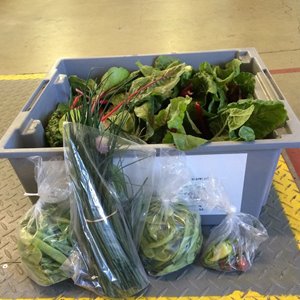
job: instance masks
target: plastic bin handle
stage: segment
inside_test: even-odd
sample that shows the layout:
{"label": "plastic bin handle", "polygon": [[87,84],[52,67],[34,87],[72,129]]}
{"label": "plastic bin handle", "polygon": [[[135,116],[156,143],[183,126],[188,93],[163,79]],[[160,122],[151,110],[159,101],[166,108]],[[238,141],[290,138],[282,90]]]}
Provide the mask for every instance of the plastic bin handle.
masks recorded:
{"label": "plastic bin handle", "polygon": [[40,95],[41,95],[43,91],[46,87],[49,82],[49,79],[45,79],[41,81],[41,82],[37,88],[31,96],[29,100],[27,102],[22,109],[23,112],[28,111],[32,110],[31,109],[38,100]]}
{"label": "plastic bin handle", "polygon": [[7,157],[7,153],[8,153],[12,150],[5,147],[13,135],[15,131],[23,131],[30,124],[30,120],[27,120],[28,118],[29,113],[32,108],[38,100],[43,91],[46,87],[49,81],[48,79],[45,79],[41,81],[41,82],[22,109],[15,118],[5,133],[0,140],[0,158],[3,157],[3,158]]}

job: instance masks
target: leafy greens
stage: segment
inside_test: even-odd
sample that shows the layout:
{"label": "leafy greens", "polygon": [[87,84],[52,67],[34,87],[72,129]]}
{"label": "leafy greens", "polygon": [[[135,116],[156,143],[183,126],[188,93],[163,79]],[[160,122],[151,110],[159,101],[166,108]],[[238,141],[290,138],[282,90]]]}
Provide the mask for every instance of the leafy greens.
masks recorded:
{"label": "leafy greens", "polygon": [[[112,124],[120,126],[124,133],[139,137],[149,144],[172,143],[180,150],[190,150],[211,141],[232,140],[251,141],[268,137],[277,128],[283,125],[288,118],[283,103],[278,100],[261,100],[255,99],[255,75],[242,70],[243,63],[238,59],[234,59],[223,65],[213,65],[207,62],[200,63],[199,68],[195,69],[173,56],[159,56],[154,61],[152,66],[136,62],[138,70],[131,72],[122,67],[112,67],[100,78],[84,80],[72,75],[69,79],[72,92],[70,110],[74,111],[79,110],[84,98],[92,106],[99,106],[101,117],[92,111],[89,117],[108,128]],[[46,137],[50,146],[60,146],[62,142],[61,132],[57,128],[57,121],[63,113],[59,107],[50,119],[46,132]],[[117,122],[118,118],[122,119],[122,124]]]}

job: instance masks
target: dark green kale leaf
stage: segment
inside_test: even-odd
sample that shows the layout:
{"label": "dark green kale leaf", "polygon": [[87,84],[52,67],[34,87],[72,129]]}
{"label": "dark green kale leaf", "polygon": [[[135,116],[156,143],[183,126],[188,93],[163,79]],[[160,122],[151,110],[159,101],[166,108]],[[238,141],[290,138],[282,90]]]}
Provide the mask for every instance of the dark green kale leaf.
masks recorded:
{"label": "dark green kale leaf", "polygon": [[69,106],[66,104],[60,103],[50,117],[50,118],[45,129],[45,134],[46,140],[49,146],[52,147],[62,147],[63,143],[63,139],[62,134],[59,127],[59,123],[61,119],[69,110]]}

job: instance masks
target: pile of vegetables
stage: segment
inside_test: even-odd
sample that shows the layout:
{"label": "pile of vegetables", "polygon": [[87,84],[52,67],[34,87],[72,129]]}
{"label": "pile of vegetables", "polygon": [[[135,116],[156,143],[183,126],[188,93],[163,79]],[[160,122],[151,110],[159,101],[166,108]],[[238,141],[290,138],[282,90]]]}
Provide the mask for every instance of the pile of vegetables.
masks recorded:
{"label": "pile of vegetables", "polygon": [[[161,176],[153,186],[151,175],[143,171],[144,181],[137,184],[124,170],[129,166],[137,166],[131,171],[139,176],[139,162],[156,155],[155,151],[140,145],[165,143],[174,144],[178,150],[189,150],[211,141],[231,140],[236,141],[251,141],[268,137],[277,128],[283,125],[288,117],[282,101],[255,99],[255,75],[241,71],[241,60],[235,59],[222,66],[215,66],[203,61],[197,70],[174,57],[158,56],[152,66],[136,63],[138,70],[132,72],[122,67],[112,67],[99,78],[82,79],[75,76],[69,76],[71,90],[70,103],[60,103],[50,117],[45,132],[49,146],[56,147],[64,145],[64,155],[67,171],[70,178],[71,202],[46,203],[41,206],[35,205],[22,220],[19,241],[19,248],[22,261],[31,278],[41,285],[50,285],[71,277],[75,284],[89,289],[100,295],[122,298],[138,295],[148,287],[149,280],[145,271],[154,276],[163,276],[181,269],[193,263],[200,252],[202,244],[201,222],[197,203],[190,204],[192,189],[184,192],[185,199],[180,199],[180,189],[191,182],[191,176],[177,154],[174,161],[174,148],[169,160],[161,166]],[[229,214],[223,223],[212,230],[203,250],[201,260],[205,267],[222,271],[247,271],[252,264],[257,248],[267,237],[265,229],[255,218],[241,214]],[[49,176],[48,192],[54,187],[57,175]],[[145,188],[148,180],[156,190],[149,196]],[[135,156],[133,149],[145,149]],[[136,160],[125,160],[126,155]]]}
{"label": "pile of vegetables", "polygon": [[233,271],[237,271],[244,272],[248,270],[252,264],[247,257],[246,253],[242,253],[242,249],[239,249],[238,243],[233,243],[229,240],[225,240],[211,247],[211,248],[206,254],[203,260],[203,265],[209,268],[227,272]]}
{"label": "pile of vegetables", "polygon": [[[46,130],[46,137],[49,145],[53,147],[62,146],[62,124],[68,117],[68,121],[80,120],[80,111],[85,102],[89,102],[91,109],[91,117],[107,128],[114,124],[121,125],[123,133],[135,136],[150,144],[169,143],[174,144],[179,150],[188,150],[199,146],[209,141],[231,140],[236,141],[251,141],[268,137],[277,128],[283,125],[287,118],[287,114],[282,102],[275,100],[263,100],[255,99],[255,75],[248,72],[241,71],[242,62],[238,59],[234,59],[223,66],[215,66],[206,62],[200,63],[198,70],[174,57],[166,56],[158,56],[152,66],[136,63],[138,70],[131,72],[122,67],[112,67],[100,78],[81,79],[76,76],[70,76],[69,81],[72,91],[70,100],[68,104],[60,104],[50,117]],[[96,114],[94,109],[96,105],[100,107]]]}

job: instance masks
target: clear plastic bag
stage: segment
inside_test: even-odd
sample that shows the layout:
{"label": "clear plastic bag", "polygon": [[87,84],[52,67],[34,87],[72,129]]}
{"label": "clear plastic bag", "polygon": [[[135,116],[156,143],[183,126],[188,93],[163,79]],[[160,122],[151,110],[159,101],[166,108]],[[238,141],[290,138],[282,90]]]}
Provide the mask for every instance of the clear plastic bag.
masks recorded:
{"label": "clear plastic bag", "polygon": [[75,248],[66,265],[69,270],[75,284],[90,290],[100,295],[123,298],[138,294],[147,288],[149,281],[139,257],[137,249],[145,218],[148,211],[152,190],[152,161],[155,156],[155,150],[151,148],[145,148],[135,143],[102,130],[73,123],[65,123],[64,130],[65,160],[71,179],[71,186],[73,198],[71,205],[71,214],[72,232],[76,241]]}
{"label": "clear plastic bag", "polygon": [[205,244],[201,259],[203,266],[212,269],[228,272],[236,271],[241,272],[245,272],[249,270],[252,265],[257,253],[257,250],[260,244],[268,238],[267,231],[258,219],[248,214],[240,213],[233,213],[226,216],[224,220],[219,225],[212,229],[208,239]]}
{"label": "clear plastic bag", "polygon": [[62,266],[66,261],[72,250],[72,243],[70,235],[70,208],[68,182],[63,161],[57,158],[47,161],[43,161],[40,157],[36,157],[31,160],[35,163],[35,175],[38,188],[39,199],[26,214],[22,220],[19,228],[18,249],[23,266],[30,278],[40,285],[45,286],[51,285],[69,278],[68,274],[63,271]]}
{"label": "clear plastic bag", "polygon": [[144,230],[140,247],[140,252],[144,266],[148,273],[154,276],[163,276],[179,270],[193,263],[200,250],[202,243],[202,237],[200,217],[197,206],[189,202],[189,199],[183,199],[179,197],[180,189],[191,180],[191,176],[186,166],[184,153],[178,151],[161,149],[160,155],[157,159],[156,179],[154,184],[156,188],[152,199]]}
{"label": "clear plastic bag", "polygon": [[198,187],[201,192],[198,191],[198,196],[193,198],[207,209],[219,208],[226,212],[227,215],[221,223],[212,229],[206,242],[205,242],[201,256],[201,261],[204,267],[220,271],[229,272],[245,272],[250,269],[256,256],[259,245],[268,238],[267,231],[261,222],[255,217],[248,214],[236,212],[236,209],[232,206],[227,198],[225,190],[221,183],[211,177],[210,179],[202,182]]}

